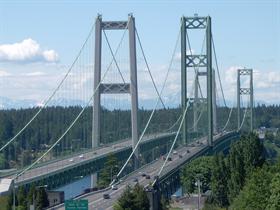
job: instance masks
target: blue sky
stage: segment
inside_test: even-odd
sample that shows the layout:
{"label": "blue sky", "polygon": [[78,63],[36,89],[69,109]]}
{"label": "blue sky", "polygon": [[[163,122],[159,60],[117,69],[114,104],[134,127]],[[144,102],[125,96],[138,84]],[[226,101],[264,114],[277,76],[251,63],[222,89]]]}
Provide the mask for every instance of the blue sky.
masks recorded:
{"label": "blue sky", "polygon": [[[31,96],[28,91],[17,96],[16,88],[12,86],[14,82],[7,82],[11,76],[15,77],[36,72],[47,72],[47,74],[56,74],[56,70],[49,63],[55,59],[55,65],[62,65],[69,66],[78,52],[94,21],[97,13],[101,13],[104,20],[127,20],[127,13],[133,13],[136,19],[136,25],[150,64],[154,69],[154,74],[163,66],[168,65],[179,28],[180,19],[181,15],[192,16],[195,12],[202,16],[210,15],[212,19],[212,30],[218,56],[222,78],[224,84],[227,97],[232,99],[233,95],[230,90],[234,87],[235,73],[236,68],[244,66],[256,69],[255,86],[256,100],[271,103],[280,103],[280,97],[280,44],[280,1],[276,0],[234,1],[120,1],[114,1],[0,1],[0,81],[5,81],[0,87],[6,91],[0,90],[0,96],[8,96],[32,99],[41,101],[49,92],[39,93],[43,90],[42,83],[44,76],[37,78],[41,85],[37,89],[38,93]],[[1,46],[9,44],[20,43],[28,39],[39,45],[41,54],[23,63],[1,56]],[[54,88],[59,78],[55,78],[53,84]],[[30,83],[27,77],[25,83]],[[158,85],[163,81],[157,81]],[[42,98],[36,99],[37,95]],[[173,82],[178,84],[179,80]],[[266,94],[270,91],[271,95]]]}

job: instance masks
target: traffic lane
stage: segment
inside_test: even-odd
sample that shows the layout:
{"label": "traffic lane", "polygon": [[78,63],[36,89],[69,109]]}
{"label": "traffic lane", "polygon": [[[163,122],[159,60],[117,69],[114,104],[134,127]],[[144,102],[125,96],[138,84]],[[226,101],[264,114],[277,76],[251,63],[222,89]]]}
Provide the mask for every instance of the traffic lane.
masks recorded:
{"label": "traffic lane", "polygon": [[[105,207],[104,205],[108,206],[113,205],[113,202],[115,202],[114,195],[109,203],[108,200],[110,199],[103,199],[103,194],[106,192],[103,192],[103,193],[90,196],[87,198],[91,201],[92,199],[95,204],[99,208]],[[173,157],[173,162],[178,160],[179,158],[179,154],[183,155],[184,156],[189,156],[196,152],[195,150],[198,150],[201,146],[200,144],[192,145],[194,146],[188,145],[186,148],[185,146],[177,150],[178,154],[176,155],[172,155]],[[158,173],[158,171],[163,163],[163,161],[161,160],[159,160],[154,163],[142,169],[143,170],[147,170],[146,173],[149,173],[153,175]],[[169,164],[167,161],[167,164],[165,168],[167,169],[171,168],[168,166],[171,165],[172,161]],[[198,140],[198,142],[206,142],[206,138],[203,138],[203,140]],[[121,185],[125,186],[129,183],[126,181]],[[186,151],[181,154],[182,151],[186,150],[186,149],[190,151],[188,152],[186,152]],[[140,183],[142,184],[142,180],[146,180],[144,179],[140,179]],[[119,196],[122,192],[123,191],[120,192],[119,190]],[[149,184],[149,181],[147,181],[146,184]],[[103,200],[107,200],[107,202],[105,201]],[[148,171],[151,170],[153,171]],[[108,191],[111,192],[113,191]],[[153,172],[154,170],[154,174]]]}
{"label": "traffic lane", "polygon": [[[67,159],[57,161],[41,167],[34,168],[28,171],[17,179],[16,182],[19,182],[29,180],[38,176],[45,175],[49,173],[54,172],[57,170],[62,169],[68,167],[77,163],[77,161],[81,162],[86,161],[95,157],[97,157],[105,154],[109,154],[112,150],[112,148],[116,150],[120,150],[119,149],[131,147],[132,143],[131,140],[126,140],[128,141],[124,141],[104,147],[102,147],[99,149],[93,151],[87,152],[83,154],[83,158],[80,158],[81,153]],[[164,134],[158,135],[153,134],[144,136],[143,141],[151,140],[149,139],[152,137],[162,137],[171,134],[165,133]],[[9,178],[13,178],[16,176],[14,175]],[[71,159],[74,161],[69,161]]]}
{"label": "traffic lane", "polygon": [[[80,158],[80,155],[75,156],[68,159],[61,160],[53,163],[48,164],[48,165],[32,169],[28,171],[24,174],[26,176],[22,176],[17,179],[18,181],[22,181],[26,180],[31,179],[38,176],[39,175],[44,175],[55,171],[61,169],[74,165],[78,162],[82,162],[111,152],[112,150],[111,146],[107,147],[101,148],[95,151],[88,152],[83,154],[83,158]],[[119,149],[131,146],[131,142],[122,142],[117,145]],[[74,161],[69,161],[72,159]]]}
{"label": "traffic lane", "polygon": [[[139,173],[132,177],[118,188],[118,190],[108,192],[109,196],[110,194],[110,199],[103,199],[103,197],[102,197],[95,201],[90,203],[91,204],[96,203],[90,207],[93,209],[111,209],[114,203],[121,195],[127,185],[135,186],[133,185],[137,184],[132,180],[136,178],[137,178],[140,185],[146,186],[153,182],[153,177],[157,175],[160,169],[160,168],[164,161],[160,160],[150,167],[148,167],[143,170],[140,171],[143,172]],[[172,165],[172,161],[176,161],[181,158],[179,158],[179,154],[184,155],[189,155],[187,154],[189,153],[185,152],[178,151],[178,153],[173,155],[173,160],[167,162],[166,167]],[[146,179],[146,177],[142,177],[142,173],[150,175],[151,179]],[[181,150],[183,149],[182,147]]]}
{"label": "traffic lane", "polygon": [[[142,174],[136,173],[131,177],[127,178],[124,182],[121,182],[118,186],[117,184],[118,188],[117,190],[109,190],[106,192],[102,193],[102,195],[98,195],[99,198],[92,202],[89,202],[90,207],[93,209],[105,209],[111,207],[121,195],[125,189],[127,185],[133,186],[137,183],[133,181],[136,177],[138,179],[138,183],[142,185],[145,184],[146,178],[141,176],[143,175]],[[152,176],[156,174],[157,172],[158,171],[152,172],[151,169],[149,171],[143,170],[140,171],[145,171],[145,173],[150,173],[151,175]],[[108,193],[110,195],[110,199],[104,199],[103,196],[104,193]],[[156,164],[159,165],[159,163]]]}

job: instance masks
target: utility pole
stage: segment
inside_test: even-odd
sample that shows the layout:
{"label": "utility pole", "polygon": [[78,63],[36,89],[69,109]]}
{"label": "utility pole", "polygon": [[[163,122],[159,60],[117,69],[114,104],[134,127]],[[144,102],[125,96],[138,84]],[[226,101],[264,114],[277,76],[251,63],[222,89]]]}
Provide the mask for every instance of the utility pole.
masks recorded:
{"label": "utility pole", "polygon": [[200,203],[201,205],[201,195],[200,190],[201,192],[200,187],[201,189],[201,183],[199,178],[195,184],[198,188],[198,210],[200,210],[200,205],[201,207]]}

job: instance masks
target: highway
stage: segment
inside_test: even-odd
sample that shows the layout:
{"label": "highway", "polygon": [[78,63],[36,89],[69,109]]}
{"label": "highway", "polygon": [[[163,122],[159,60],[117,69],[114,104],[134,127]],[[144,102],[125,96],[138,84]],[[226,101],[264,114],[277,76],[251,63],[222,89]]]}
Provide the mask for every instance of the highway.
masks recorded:
{"label": "highway", "polygon": [[[160,169],[164,162],[163,158],[159,158],[153,162],[139,169],[131,174],[120,182],[117,186],[118,190],[112,190],[111,188],[98,192],[92,192],[81,196],[75,199],[84,199],[88,200],[89,204],[89,209],[100,210],[106,210],[113,209],[113,206],[116,201],[121,195],[127,185],[133,186],[138,182],[135,182],[135,178],[137,178],[139,185],[146,186],[153,182],[155,177],[158,173]],[[165,167],[162,172],[161,176],[174,168],[179,164],[184,163],[188,159],[207,147],[206,138],[202,138],[201,140],[186,146],[181,147],[174,153],[170,156],[172,160],[167,162]],[[63,204],[58,207],[54,208],[49,208],[55,210],[60,209],[64,209]],[[105,193],[110,195],[110,199],[104,199],[103,196]],[[145,179],[147,178],[142,176],[143,173],[150,175],[150,179]]]}
{"label": "highway", "polygon": [[[42,177],[46,177],[50,175],[51,174],[71,168],[78,164],[82,164],[83,162],[87,162],[96,158],[98,158],[102,156],[105,156],[112,152],[116,152],[126,148],[130,148],[132,147],[132,143],[130,139],[126,139],[128,140],[121,141],[117,143],[101,147],[95,150],[88,151],[82,154],[76,154],[70,157],[65,158],[54,161],[47,162],[40,165],[31,169],[16,179],[15,181],[17,184],[24,183],[28,182],[27,183]],[[143,142],[150,141],[157,137],[162,137],[167,136],[172,134],[169,133],[165,133],[161,134],[153,134],[144,136],[143,141],[142,139]],[[5,178],[9,178],[14,179],[15,175],[16,174],[5,177]]]}

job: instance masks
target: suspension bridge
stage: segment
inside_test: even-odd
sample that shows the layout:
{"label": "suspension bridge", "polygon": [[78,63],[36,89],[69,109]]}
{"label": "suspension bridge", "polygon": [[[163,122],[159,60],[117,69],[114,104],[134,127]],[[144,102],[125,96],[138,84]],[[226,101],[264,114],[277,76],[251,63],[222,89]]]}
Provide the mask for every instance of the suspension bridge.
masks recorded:
{"label": "suspension bridge", "polygon": [[[136,177],[141,185],[147,186],[152,205],[156,210],[158,201],[161,195],[169,197],[180,187],[179,170],[184,164],[199,156],[227,150],[232,142],[238,140],[248,115],[250,117],[249,130],[253,131],[253,70],[245,68],[237,70],[237,106],[228,106],[224,94],[211,26],[211,16],[201,17],[196,15],[192,17],[182,17],[178,34],[175,45],[167,71],[162,80],[162,85],[159,89],[147,59],[135,22],[135,18],[130,14],[127,21],[103,21],[102,16],[98,15],[86,39],[73,63],[51,95],[45,100],[26,124],[16,132],[13,138],[6,140],[0,151],[3,152],[13,145],[24,133],[42,114],[46,108],[68,105],[60,105],[61,98],[69,99],[73,98],[83,100],[78,113],[73,113],[72,120],[66,124],[65,129],[60,131],[59,135],[53,138],[46,149],[37,153],[31,163],[5,173],[1,173],[1,179],[8,179],[12,180],[10,188],[15,190],[16,186],[47,185],[49,189],[56,189],[61,186],[74,182],[79,177],[92,176],[92,186],[96,185],[96,180],[109,156],[113,154],[118,160],[121,166],[118,173],[114,176],[109,187],[98,191],[87,193],[77,198],[89,199],[90,209],[110,209],[127,184],[133,185]],[[166,97],[167,84],[178,83],[172,76],[180,74],[181,82],[178,99],[178,113],[174,119],[166,116],[169,109],[165,102],[167,98],[178,95],[175,91]],[[144,117],[140,115],[139,104],[143,95],[140,88],[141,84],[145,85],[149,84],[154,89],[149,89],[155,96],[153,107]],[[68,153],[67,147],[60,147],[70,143],[72,151],[73,141],[66,137],[75,130],[75,126],[83,121],[82,137],[79,141],[84,143],[86,149]],[[202,31],[203,41],[201,45],[200,54],[194,54],[194,49],[191,45],[190,34],[193,30]],[[121,30],[120,40],[114,52],[109,40],[109,33]],[[108,121],[104,120],[110,109],[117,111],[113,119],[113,131],[108,131]],[[130,110],[129,124],[125,124],[121,114],[122,110]],[[118,56],[119,49],[128,50],[129,59]],[[242,104],[242,95],[249,96],[249,106]],[[237,109],[237,125],[232,127],[234,116],[234,109]],[[139,172],[150,174],[152,179],[148,180],[140,176]],[[226,108],[226,117],[219,116],[221,107]],[[110,194],[111,198],[108,202],[101,196],[105,193]],[[159,116],[163,126],[155,128],[159,121],[155,121]],[[180,61],[176,63],[176,55],[179,46]],[[59,149],[62,155],[58,157],[52,154]],[[223,105],[217,105],[219,92]],[[110,186],[118,184],[118,190],[112,190]],[[249,82],[244,82],[243,77],[249,77]],[[54,209],[64,208],[62,203]],[[109,108],[115,98],[114,108]],[[104,38],[107,49],[103,44]]]}

